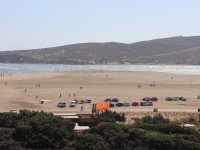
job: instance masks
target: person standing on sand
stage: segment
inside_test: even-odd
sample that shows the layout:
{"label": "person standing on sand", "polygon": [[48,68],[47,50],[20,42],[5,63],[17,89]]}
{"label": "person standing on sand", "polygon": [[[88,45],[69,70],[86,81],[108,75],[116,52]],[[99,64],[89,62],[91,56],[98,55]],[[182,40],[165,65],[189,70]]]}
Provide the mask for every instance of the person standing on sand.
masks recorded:
{"label": "person standing on sand", "polygon": [[61,98],[61,92],[59,97]]}
{"label": "person standing on sand", "polygon": [[81,106],[81,111],[83,111],[83,106]]}

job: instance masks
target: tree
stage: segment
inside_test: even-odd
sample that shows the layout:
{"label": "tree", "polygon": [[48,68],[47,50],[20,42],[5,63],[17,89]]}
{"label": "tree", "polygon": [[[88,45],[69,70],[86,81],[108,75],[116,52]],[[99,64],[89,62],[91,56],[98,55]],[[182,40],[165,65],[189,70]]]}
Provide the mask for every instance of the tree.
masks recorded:
{"label": "tree", "polygon": [[140,121],[146,123],[150,123],[154,124],[161,123],[168,124],[170,122],[169,119],[166,119],[160,114],[157,115],[152,117],[148,115],[142,118]]}
{"label": "tree", "polygon": [[3,128],[1,128],[0,131],[0,136],[1,134],[0,139],[0,149],[3,150],[21,150],[22,148],[19,143],[15,141],[12,139],[12,135],[13,129]]}
{"label": "tree", "polygon": [[104,140],[100,135],[96,134],[91,134],[88,133],[84,134],[77,134],[75,139],[76,139],[71,146],[73,148],[76,150],[107,150],[109,149],[108,146]]}
{"label": "tree", "polygon": [[37,149],[49,149],[47,148],[58,149],[64,147],[70,141],[73,136],[74,123],[70,121],[54,115],[42,112],[30,112],[24,111],[20,113],[23,117],[17,123],[15,131],[13,133],[13,137],[15,140],[20,142],[23,147]]}

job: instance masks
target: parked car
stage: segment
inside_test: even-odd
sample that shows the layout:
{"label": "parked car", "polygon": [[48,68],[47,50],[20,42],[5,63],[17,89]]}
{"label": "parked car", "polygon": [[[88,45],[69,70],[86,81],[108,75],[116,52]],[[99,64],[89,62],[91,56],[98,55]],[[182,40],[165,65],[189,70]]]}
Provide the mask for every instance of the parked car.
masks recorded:
{"label": "parked car", "polygon": [[87,99],[86,98],[85,103],[91,103],[91,100]]}
{"label": "parked car", "polygon": [[179,97],[179,100],[184,101],[186,101],[188,99],[184,97]]}
{"label": "parked car", "polygon": [[153,102],[151,101],[149,101],[147,106],[153,106]]}
{"label": "parked car", "polygon": [[124,101],[123,106],[128,107],[130,106],[130,103],[126,102],[125,103]]}
{"label": "parked car", "polygon": [[110,107],[114,107],[116,106],[112,103],[110,103]]}
{"label": "parked car", "polygon": [[150,101],[158,101],[158,98],[156,97],[151,97]]}
{"label": "parked car", "polygon": [[57,107],[66,107],[66,103],[64,102],[58,102]]}
{"label": "parked car", "polygon": [[172,96],[170,97],[166,97],[165,100],[170,101],[178,101],[179,99],[180,98],[176,96]]}
{"label": "parked car", "polygon": [[119,102],[119,99],[118,98],[114,98],[110,101],[113,102]]}
{"label": "parked car", "polygon": [[146,101],[150,101],[152,99],[149,97],[145,97],[141,100]]}
{"label": "parked car", "polygon": [[118,107],[122,107],[123,105],[123,103],[116,103],[115,106]]}
{"label": "parked car", "polygon": [[198,98],[196,99],[200,99],[200,95],[196,97]]}
{"label": "parked car", "polygon": [[139,106],[139,103],[137,102],[132,102],[132,104],[130,105],[135,106]]}
{"label": "parked car", "polygon": [[86,102],[83,100],[78,100],[78,104],[84,104]]}
{"label": "parked car", "polygon": [[69,107],[75,107],[76,105],[76,101],[71,101],[69,105]]}
{"label": "parked car", "polygon": [[73,101],[77,102],[75,103],[78,104],[78,100],[76,99],[72,100]]}
{"label": "parked car", "polygon": [[173,98],[174,101],[179,101],[180,100],[179,97],[175,96]]}
{"label": "parked car", "polygon": [[144,102],[140,102],[140,106],[153,106],[153,102],[149,101],[142,101]]}
{"label": "parked car", "polygon": [[174,100],[173,99],[173,97],[166,97],[165,100],[170,101]]}
{"label": "parked car", "polygon": [[42,104],[46,104],[50,103],[50,100],[40,100],[41,105]]}
{"label": "parked car", "polygon": [[12,113],[17,113],[17,110],[14,108],[9,111]]}
{"label": "parked car", "polygon": [[109,98],[107,98],[106,97],[105,102],[111,102],[113,100]]}

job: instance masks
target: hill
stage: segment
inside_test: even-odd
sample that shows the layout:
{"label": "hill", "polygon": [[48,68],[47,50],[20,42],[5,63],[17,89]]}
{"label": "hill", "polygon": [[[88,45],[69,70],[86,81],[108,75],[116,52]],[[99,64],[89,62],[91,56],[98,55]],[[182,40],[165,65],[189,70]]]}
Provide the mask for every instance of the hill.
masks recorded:
{"label": "hill", "polygon": [[156,64],[175,64],[200,65],[200,36],[185,37],[179,36],[177,37],[173,37],[140,42],[128,44],[112,42],[102,43],[84,43],[68,45],[56,47],[49,48],[28,50],[6,51],[0,52],[0,63],[45,63],[55,64],[53,63],[62,64]]}

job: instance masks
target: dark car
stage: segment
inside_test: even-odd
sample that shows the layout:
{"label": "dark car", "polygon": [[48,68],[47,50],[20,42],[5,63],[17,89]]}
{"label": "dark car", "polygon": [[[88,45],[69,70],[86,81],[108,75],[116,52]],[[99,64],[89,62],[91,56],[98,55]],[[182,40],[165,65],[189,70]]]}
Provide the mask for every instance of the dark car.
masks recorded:
{"label": "dark car", "polygon": [[153,102],[149,101],[150,102],[146,102],[148,103],[147,106],[153,106]]}
{"label": "dark car", "polygon": [[151,101],[151,98],[149,97],[145,97],[141,100],[146,101]]}
{"label": "dark car", "polygon": [[179,100],[184,101],[186,101],[188,99],[184,97],[179,97]]}
{"label": "dark car", "polygon": [[166,97],[165,100],[169,101],[173,101],[174,98],[172,97]]}
{"label": "dark car", "polygon": [[166,97],[165,100],[170,101],[178,101],[179,99],[180,98],[176,96],[172,96],[170,97]]}
{"label": "dark car", "polygon": [[115,106],[118,107],[123,107],[123,103],[116,103]]}
{"label": "dark car", "polygon": [[64,102],[59,102],[57,105],[57,107],[66,107],[66,103]]}
{"label": "dark car", "polygon": [[151,97],[150,101],[158,101],[158,98],[156,97]]}
{"label": "dark car", "polygon": [[110,101],[113,102],[119,102],[119,99],[118,98],[114,98]]}
{"label": "dark car", "polygon": [[125,103],[124,101],[123,106],[128,107],[130,106],[130,103],[126,102]]}
{"label": "dark car", "polygon": [[131,106],[139,106],[139,103],[137,102],[132,102]]}
{"label": "dark car", "polygon": [[105,102],[111,102],[113,100],[109,98],[107,98],[106,97]]}
{"label": "dark car", "polygon": [[149,101],[143,101],[145,102],[140,102],[140,106],[153,106],[153,103]]}
{"label": "dark car", "polygon": [[110,107],[114,107],[116,106],[112,103],[110,103]]}

